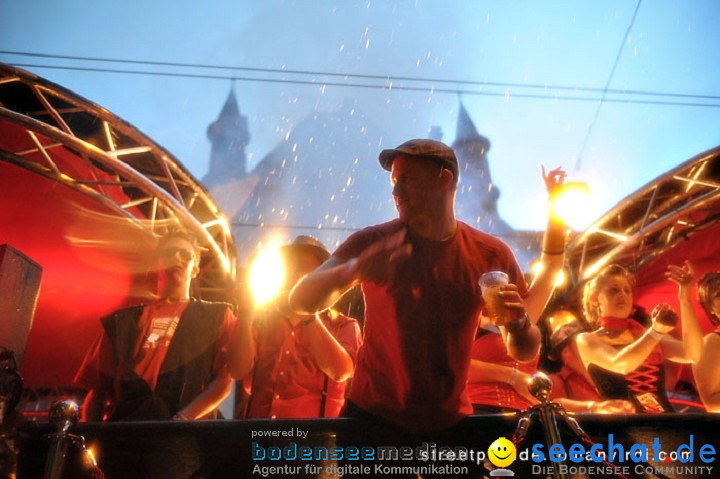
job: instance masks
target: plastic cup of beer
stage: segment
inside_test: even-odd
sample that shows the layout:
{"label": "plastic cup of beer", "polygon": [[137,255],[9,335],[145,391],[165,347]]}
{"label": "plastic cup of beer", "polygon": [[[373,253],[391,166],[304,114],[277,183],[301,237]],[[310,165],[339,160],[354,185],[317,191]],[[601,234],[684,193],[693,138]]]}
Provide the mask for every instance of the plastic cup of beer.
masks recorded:
{"label": "plastic cup of beer", "polygon": [[509,278],[506,273],[499,271],[491,271],[483,274],[479,281],[486,311],[491,322],[497,326],[503,326],[511,320],[511,312],[504,306],[504,302],[500,297],[501,287],[509,283]]}

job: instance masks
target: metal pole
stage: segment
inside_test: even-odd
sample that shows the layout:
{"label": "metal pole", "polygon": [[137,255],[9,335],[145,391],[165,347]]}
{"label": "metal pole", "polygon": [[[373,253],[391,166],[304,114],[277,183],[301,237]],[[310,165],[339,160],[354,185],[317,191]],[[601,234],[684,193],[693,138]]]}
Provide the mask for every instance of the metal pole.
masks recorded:
{"label": "metal pole", "polygon": [[[550,447],[554,444],[562,444],[559,431],[555,417],[548,400],[549,395],[552,389],[552,383],[548,376],[541,372],[534,373],[528,382],[529,392],[538,399],[541,404],[537,407],[543,429],[546,445],[549,453]],[[552,475],[554,479],[567,479],[567,475],[560,470],[565,470],[565,460],[555,463],[552,469]]]}
{"label": "metal pole", "polygon": [[78,421],[79,408],[77,404],[70,400],[64,400],[55,403],[51,408],[49,414],[50,422],[57,431],[50,435],[51,440],[46,463],[43,479],[61,479],[69,447],[72,441],[69,431]]}

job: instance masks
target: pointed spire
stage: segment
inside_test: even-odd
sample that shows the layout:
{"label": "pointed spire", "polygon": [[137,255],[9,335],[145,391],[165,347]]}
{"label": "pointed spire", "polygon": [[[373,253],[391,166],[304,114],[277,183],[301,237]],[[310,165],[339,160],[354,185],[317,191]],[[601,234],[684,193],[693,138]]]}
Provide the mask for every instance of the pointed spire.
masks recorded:
{"label": "pointed spire", "polygon": [[209,173],[202,179],[206,186],[213,187],[218,184],[245,176],[246,172],[246,160],[244,150],[250,139],[247,118],[241,115],[235,93],[234,85],[232,85],[228,96],[217,119],[207,127],[207,136],[212,144]]}
{"label": "pointed spire", "polygon": [[[470,148],[478,151],[478,154],[483,155],[489,150],[490,146],[489,140],[478,132],[460,97],[459,98],[459,106],[456,130],[456,137],[452,145],[454,149]],[[474,156],[474,153],[469,153],[470,157]]]}
{"label": "pointed spire", "polygon": [[240,112],[238,104],[235,93],[234,84],[232,84],[228,97],[219,115],[218,119],[236,118],[240,116]]}
{"label": "pointed spire", "polygon": [[226,136],[245,144],[249,141],[249,134],[247,131],[247,119],[241,115],[234,89],[234,85],[232,85],[229,94],[216,121],[209,125],[207,132],[207,136],[211,141],[220,136]]}
{"label": "pointed spire", "polygon": [[481,136],[478,132],[472,120],[466,110],[461,100],[458,115],[456,137],[456,142],[461,142],[481,138]]}

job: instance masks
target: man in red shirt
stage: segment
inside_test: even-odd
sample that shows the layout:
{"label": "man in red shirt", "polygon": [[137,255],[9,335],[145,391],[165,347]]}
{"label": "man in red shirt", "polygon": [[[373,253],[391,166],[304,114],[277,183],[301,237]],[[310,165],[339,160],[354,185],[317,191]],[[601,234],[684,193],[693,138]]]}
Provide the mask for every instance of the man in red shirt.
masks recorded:
{"label": "man in red shirt", "polygon": [[394,149],[382,151],[379,157],[381,166],[391,172],[392,194],[400,218],[386,223],[366,228],[351,235],[319,269],[303,278],[290,294],[290,305],[298,312],[311,313],[328,307],[343,293],[356,284],[361,284],[365,299],[364,346],[360,349],[346,412],[349,416],[378,418],[407,430],[434,431],[450,427],[473,410],[465,389],[472,344],[483,302],[478,280],[483,273],[495,270],[506,271],[511,281],[500,294],[505,307],[515,312],[515,319],[501,329],[509,354],[520,361],[527,361],[536,355],[540,340],[538,329],[528,320],[523,299],[527,294],[527,286],[511,251],[503,242],[456,219],[454,207],[459,175],[458,163],[453,149],[437,141],[420,139],[409,141]]}
{"label": "man in red shirt", "polygon": [[322,313],[307,315],[298,315],[289,310],[287,300],[289,289],[304,275],[311,272],[331,256],[321,242],[310,236],[298,236],[292,243],[281,249],[286,269],[285,288],[278,296],[278,300],[268,308],[254,313],[241,314],[238,331],[240,335],[238,352],[255,352],[241,357],[236,365],[241,376],[246,376],[251,393],[246,412],[247,418],[292,418],[337,417],[345,401],[346,384],[352,373],[357,352],[361,342],[360,329],[356,320],[330,310]]}
{"label": "man in red shirt", "polygon": [[147,304],[119,310],[101,319],[103,332],[90,349],[75,378],[75,383],[90,390],[83,404],[83,419],[87,421],[124,420],[200,419],[213,412],[231,390],[232,381],[226,362],[227,349],[234,334],[235,318],[230,305],[223,303],[212,303],[191,299],[189,293],[191,281],[198,273],[199,256],[196,241],[192,236],[180,231],[173,231],[161,238],[158,247],[158,288],[157,299]]}

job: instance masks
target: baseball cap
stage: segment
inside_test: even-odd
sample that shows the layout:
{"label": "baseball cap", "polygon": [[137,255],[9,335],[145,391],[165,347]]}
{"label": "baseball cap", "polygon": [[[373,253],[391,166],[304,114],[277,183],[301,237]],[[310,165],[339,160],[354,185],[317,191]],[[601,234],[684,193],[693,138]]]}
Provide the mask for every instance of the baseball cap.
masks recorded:
{"label": "baseball cap", "polygon": [[399,155],[404,155],[434,162],[452,171],[455,181],[459,176],[459,168],[457,159],[453,149],[441,142],[428,139],[412,139],[404,143],[393,149],[384,149],[379,155],[379,162],[385,170],[390,171],[394,159]]}
{"label": "baseball cap", "polygon": [[324,263],[331,255],[329,251],[320,240],[310,235],[299,235],[289,244],[282,247],[281,250],[284,254],[300,251],[305,251],[314,256],[320,263]]}

